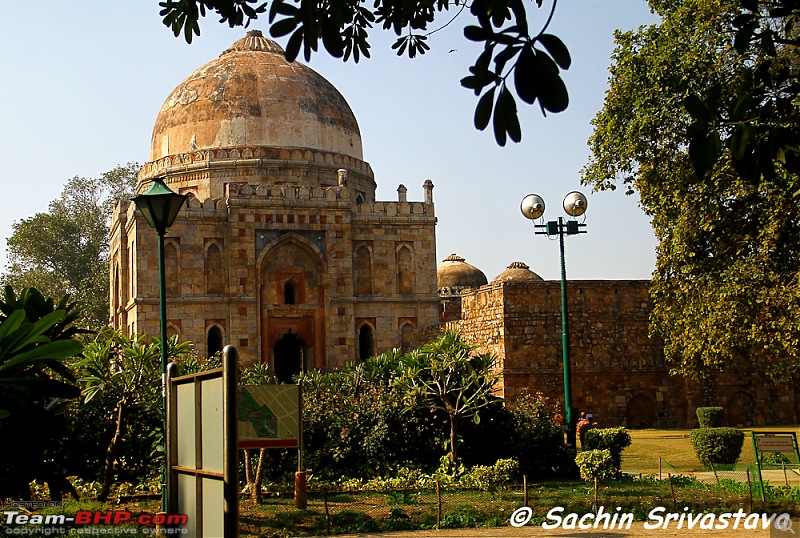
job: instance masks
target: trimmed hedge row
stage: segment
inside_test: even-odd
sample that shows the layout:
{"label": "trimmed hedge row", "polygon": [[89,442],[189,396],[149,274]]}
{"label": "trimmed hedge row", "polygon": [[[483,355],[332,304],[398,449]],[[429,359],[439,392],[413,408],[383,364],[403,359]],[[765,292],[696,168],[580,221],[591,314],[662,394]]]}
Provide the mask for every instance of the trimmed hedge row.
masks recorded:
{"label": "trimmed hedge row", "polygon": [[702,464],[734,464],[740,456],[744,440],[744,432],[735,428],[723,427],[693,429],[690,433],[690,439],[699,460]]}

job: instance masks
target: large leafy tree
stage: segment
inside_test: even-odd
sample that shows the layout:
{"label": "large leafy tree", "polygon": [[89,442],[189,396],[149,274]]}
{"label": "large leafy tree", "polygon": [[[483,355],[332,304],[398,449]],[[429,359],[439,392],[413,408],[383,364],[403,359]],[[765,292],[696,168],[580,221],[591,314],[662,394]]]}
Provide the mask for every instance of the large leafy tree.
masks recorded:
{"label": "large leafy tree", "polygon": [[452,463],[457,463],[460,424],[463,420],[470,418],[479,423],[479,412],[496,401],[493,392],[499,378],[494,369],[496,359],[493,355],[486,353],[481,354],[458,333],[449,330],[436,340],[413,351],[404,358],[403,371],[393,384],[401,390],[407,411],[423,407],[445,413],[449,420],[449,456]]}
{"label": "large leafy tree", "polygon": [[[590,140],[592,156],[584,171],[583,180],[599,189],[612,189],[620,183],[638,192],[658,238],[657,261],[651,291],[654,302],[652,331],[664,339],[666,358],[679,372],[698,377],[738,364],[756,363],[778,382],[800,378],[800,321],[799,254],[798,178],[789,168],[777,166],[769,173],[742,173],[740,145],[732,138],[726,144],[700,121],[716,103],[735,103],[741,94],[741,85],[767,53],[759,47],[736,48],[738,4],[721,0],[650,0],[651,7],[662,19],[661,23],[617,35],[609,88],[603,108],[594,119],[595,130]],[[772,111],[772,121],[779,123],[794,116],[793,107],[779,107]],[[737,125],[725,127],[733,138]]]}
{"label": "large leafy tree", "polygon": [[135,188],[138,165],[133,162],[123,166],[119,166],[97,178],[74,177],[68,181],[59,197],[51,202],[47,211],[14,223],[12,236],[8,240],[8,266],[2,280],[18,289],[31,287],[39,289],[45,296],[71,295],[79,304],[82,315],[81,324],[94,328],[107,324],[109,307],[108,246],[109,225],[113,199],[131,197]]}
{"label": "large leafy tree", "polygon": [[268,15],[269,31],[273,37],[289,36],[286,51],[287,60],[293,61],[302,52],[307,61],[321,45],[332,57],[355,60],[370,56],[369,32],[377,26],[398,36],[392,47],[399,54],[413,58],[429,49],[427,41],[430,35],[458,18],[469,17],[464,26],[464,35],[468,40],[483,43],[484,49],[460,84],[479,96],[474,122],[477,129],[484,130],[491,122],[497,143],[502,146],[509,140],[520,142],[522,134],[517,112],[517,98],[527,104],[538,104],[543,114],[566,110],[568,103],[568,93],[560,72],[569,68],[571,59],[567,48],[559,38],[546,32],[555,12],[558,0],[535,0],[537,8],[546,8],[540,24],[530,26],[526,0],[474,0],[469,3],[464,0],[417,0],[413,1],[379,0],[369,3],[336,0],[331,2],[314,2],[306,0],[274,0],[270,3],[259,0],[166,0],[159,3],[164,24],[171,28],[176,36],[183,35],[187,42],[200,33],[199,21],[207,12],[216,14],[231,27],[247,26],[261,15]]}
{"label": "large leafy tree", "polygon": [[723,97],[718,91],[705,96],[693,94],[688,96],[685,103],[694,121],[690,128],[690,152],[696,169],[701,176],[710,172],[723,155],[722,147],[727,149],[736,172],[746,180],[757,180],[760,175],[771,176],[779,171],[800,173],[800,126],[797,103],[800,92],[800,71],[798,61],[800,41],[795,25],[800,18],[800,4],[795,0],[740,0],[732,22],[735,32],[733,43],[735,49],[747,62],[736,74],[735,91]]}

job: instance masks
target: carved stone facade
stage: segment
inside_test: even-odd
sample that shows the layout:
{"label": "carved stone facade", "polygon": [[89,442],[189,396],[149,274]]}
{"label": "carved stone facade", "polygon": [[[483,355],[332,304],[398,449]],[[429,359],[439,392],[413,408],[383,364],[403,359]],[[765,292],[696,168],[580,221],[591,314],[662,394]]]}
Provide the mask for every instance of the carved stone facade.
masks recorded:
{"label": "carved stone facade", "polygon": [[[190,197],[165,237],[168,331],[194,343],[201,357],[211,355],[229,343],[237,346],[242,363],[265,362],[282,381],[309,368],[335,368],[393,347],[410,348],[418,343],[419,329],[438,322],[435,266],[435,221],[432,182],[424,182],[422,202],[407,202],[405,186],[400,188],[398,202],[375,201],[375,183],[370,165],[362,160],[357,122],[342,96],[320,76],[301,64],[287,64],[277,44],[252,32],[223,55],[190,75],[165,102],[154,129],[151,159],[140,171],[138,191],[143,193],[157,177],[173,190]],[[131,202],[120,202],[113,213],[110,245],[112,325],[128,333],[159,334],[157,236]]]}

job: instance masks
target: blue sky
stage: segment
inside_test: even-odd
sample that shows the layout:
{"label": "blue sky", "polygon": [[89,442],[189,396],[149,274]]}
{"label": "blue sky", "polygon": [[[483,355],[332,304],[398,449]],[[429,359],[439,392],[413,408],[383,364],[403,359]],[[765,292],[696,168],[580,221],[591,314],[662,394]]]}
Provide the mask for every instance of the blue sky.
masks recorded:
{"label": "blue sky", "polygon": [[[579,170],[587,162],[591,120],[603,103],[615,29],[631,29],[654,21],[644,0],[561,0],[550,29],[568,45],[574,63],[564,76],[571,95],[568,111],[543,118],[537,106],[522,109],[523,142],[498,148],[490,131],[476,132],[471,122],[477,98],[458,84],[481,49],[463,39],[460,21],[430,37],[431,52],[416,59],[398,58],[390,48],[394,37],[372,30],[372,58],[356,64],[337,61],[321,53],[309,64],[338,88],[354,111],[361,129],[365,159],[372,165],[378,185],[378,200],[396,200],[398,184],[407,186],[409,200],[423,200],[422,182],[433,180],[437,217],[437,257],[440,261],[454,251],[493,278],[513,261],[523,261],[546,279],[559,279],[558,242],[533,234],[532,224],[520,215],[519,202],[528,193],[538,193],[547,201],[546,219],[562,216],[561,201],[570,190],[581,190],[588,195],[587,234],[567,238],[567,272],[570,279],[648,279],[654,268],[656,239],[635,197],[624,196],[623,190],[594,194],[579,185]],[[45,210],[71,176],[95,177],[121,163],[146,161],[153,122],[166,96],[194,69],[211,60],[246,32],[229,28],[210,16],[201,23],[202,34],[189,46],[160,23],[158,0],[82,0],[78,2],[45,1],[34,3],[4,1],[0,29],[0,183],[4,189],[0,202],[0,264],[5,265],[5,238],[11,234],[13,222]],[[547,13],[530,2],[530,24],[533,29],[545,21]],[[263,28],[259,20],[251,28]]]}

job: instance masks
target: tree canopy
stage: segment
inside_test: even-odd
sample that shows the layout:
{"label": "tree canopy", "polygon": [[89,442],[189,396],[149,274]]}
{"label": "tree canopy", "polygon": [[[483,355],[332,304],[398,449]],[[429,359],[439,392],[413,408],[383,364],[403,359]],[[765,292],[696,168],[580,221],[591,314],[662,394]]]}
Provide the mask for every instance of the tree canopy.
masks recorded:
{"label": "tree canopy", "polygon": [[94,328],[105,326],[109,313],[108,239],[113,199],[133,196],[139,164],[130,163],[117,167],[98,178],[74,177],[68,181],[59,197],[51,202],[47,211],[14,223],[12,236],[8,240],[8,264],[2,280],[16,288],[37,288],[46,296],[60,297],[68,294],[77,301],[82,312],[80,324]]}
{"label": "tree canopy", "polygon": [[654,302],[651,331],[664,339],[666,357],[676,371],[698,377],[738,364],[755,363],[777,381],[800,379],[800,314],[798,273],[800,266],[798,197],[800,186],[793,168],[781,165],[776,154],[760,153],[765,158],[754,165],[746,153],[770,137],[768,128],[795,123],[795,105],[752,110],[752,131],[746,137],[736,132],[744,124],[716,121],[717,116],[743,99],[742,81],[752,80],[753,69],[769,59],[774,69],[795,70],[794,49],[774,44],[774,48],[742,45],[740,34],[741,6],[722,0],[650,0],[651,7],[662,18],[659,24],[617,34],[609,88],[603,108],[594,119],[590,161],[583,171],[583,181],[599,189],[613,189],[619,183],[639,193],[643,209],[650,215],[659,242],[651,292]]}
{"label": "tree canopy", "polygon": [[409,411],[422,406],[447,414],[450,423],[449,452],[450,461],[454,464],[458,462],[459,427],[463,419],[472,418],[476,423],[480,420],[479,412],[498,400],[493,393],[499,377],[495,369],[496,357],[489,353],[477,354],[477,347],[470,344],[457,332],[448,331],[434,341],[413,351],[406,356],[403,372],[393,383],[403,392],[404,404]]}
{"label": "tree canopy", "polygon": [[[289,36],[286,48],[286,60],[294,61],[302,51],[307,62],[321,44],[331,56],[347,61],[370,57],[369,32],[377,26],[398,36],[392,47],[398,54],[413,58],[429,50],[428,36],[464,15],[472,18],[464,26],[464,35],[467,40],[483,43],[484,49],[461,82],[462,86],[473,91],[479,98],[474,117],[475,128],[483,131],[491,122],[497,144],[504,146],[508,140],[520,142],[522,134],[517,111],[517,98],[528,105],[538,104],[543,114],[560,112],[566,109],[569,101],[567,89],[560,72],[569,68],[571,60],[568,50],[560,38],[546,31],[555,13],[558,0],[550,0],[545,7],[549,10],[543,23],[535,28],[529,26],[525,0],[473,0],[470,4],[464,0],[416,0],[412,2],[393,0],[376,0],[371,4],[351,1],[313,2],[306,0],[274,0],[270,3],[257,0],[166,0],[159,3],[164,24],[191,44],[194,35],[200,35],[199,20],[208,13],[215,13],[231,27],[247,26],[261,15],[268,15],[269,34],[277,38]],[[535,0],[538,8],[542,8],[545,0]]]}

